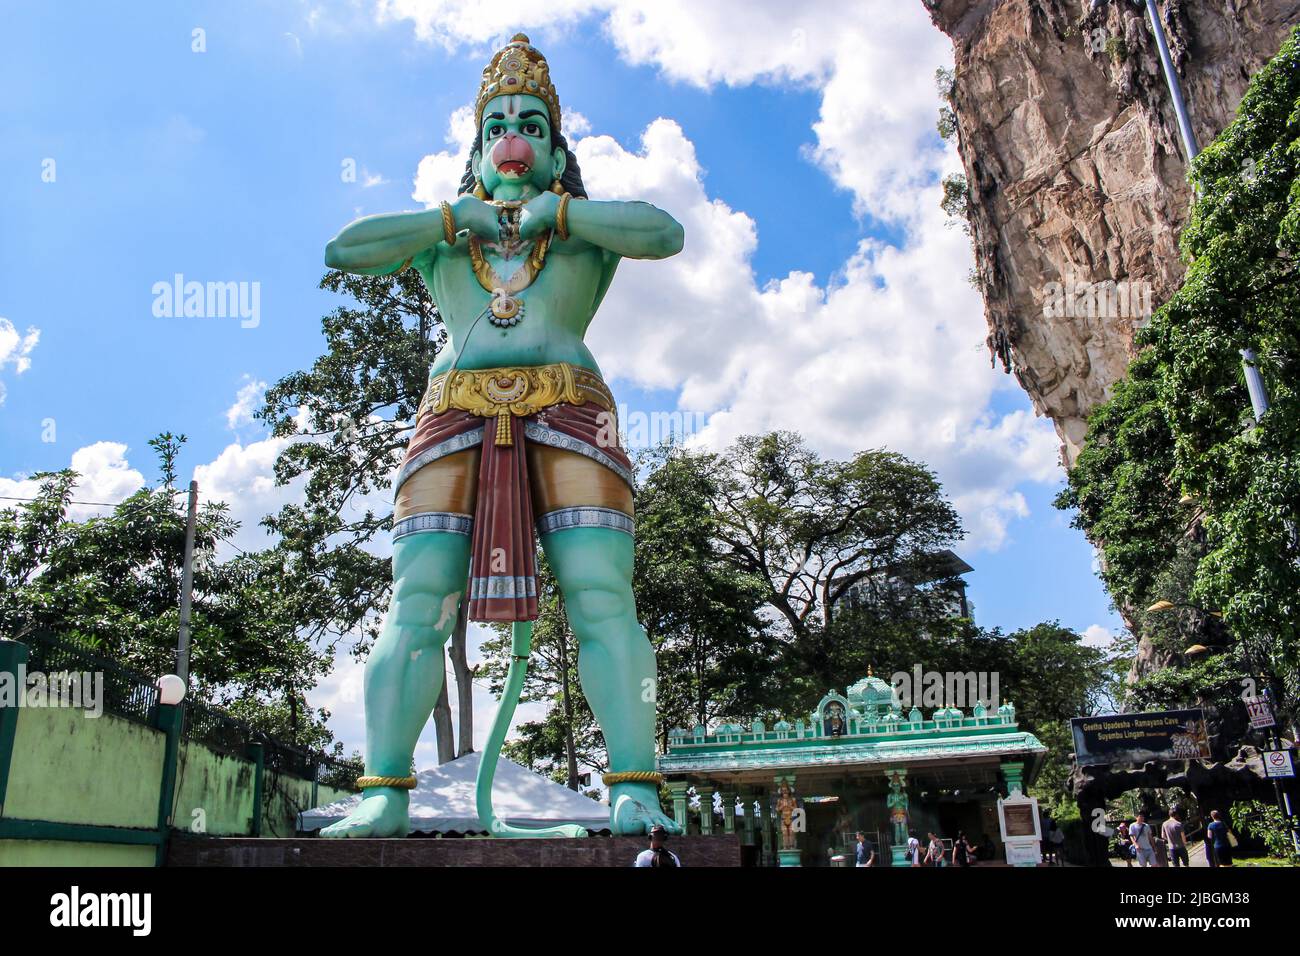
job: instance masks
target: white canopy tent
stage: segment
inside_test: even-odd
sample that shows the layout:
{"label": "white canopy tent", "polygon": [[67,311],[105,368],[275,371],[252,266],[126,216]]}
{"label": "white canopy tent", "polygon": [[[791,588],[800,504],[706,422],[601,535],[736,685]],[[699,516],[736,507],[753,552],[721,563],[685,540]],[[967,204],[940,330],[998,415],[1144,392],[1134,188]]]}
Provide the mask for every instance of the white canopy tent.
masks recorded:
{"label": "white canopy tent", "polygon": [[[544,826],[559,823],[574,823],[593,831],[609,829],[609,807],[569,789],[503,757],[497,764],[494,787],[494,806],[498,817],[512,825],[525,826]],[[481,755],[475,752],[443,765],[417,773],[417,787],[411,791],[410,812],[412,833],[483,833],[475,806],[475,783]],[[343,819],[363,799],[360,793],[299,814],[298,827],[303,832],[315,831]]]}

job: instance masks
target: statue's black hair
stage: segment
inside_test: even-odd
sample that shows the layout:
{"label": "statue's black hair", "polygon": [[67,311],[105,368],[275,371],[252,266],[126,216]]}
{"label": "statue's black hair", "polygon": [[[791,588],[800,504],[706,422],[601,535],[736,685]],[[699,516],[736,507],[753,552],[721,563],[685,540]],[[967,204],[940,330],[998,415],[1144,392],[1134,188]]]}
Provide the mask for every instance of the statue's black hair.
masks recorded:
{"label": "statue's black hair", "polygon": [[[564,150],[566,158],[565,170],[560,178],[562,188],[576,198],[588,199],[576,155],[569,149],[566,139],[560,131],[551,131],[551,149],[558,147]],[[482,151],[482,133],[480,128],[473,142],[459,189],[458,194],[472,193],[475,186],[475,177],[473,167],[473,154]]]}

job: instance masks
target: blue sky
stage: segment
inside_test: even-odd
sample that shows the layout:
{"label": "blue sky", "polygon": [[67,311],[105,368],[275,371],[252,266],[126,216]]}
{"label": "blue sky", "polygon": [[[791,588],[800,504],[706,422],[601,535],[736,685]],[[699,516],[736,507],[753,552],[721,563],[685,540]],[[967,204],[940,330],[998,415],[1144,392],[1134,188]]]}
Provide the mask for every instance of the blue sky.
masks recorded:
{"label": "blue sky", "polygon": [[[1070,627],[1120,629],[1092,569],[1093,551],[1050,502],[1061,482],[1055,437],[1011,379],[988,366],[979,298],[965,282],[970,251],[938,210],[938,177],[957,163],[934,133],[933,69],[950,61],[949,47],[916,5],[872,5],[879,16],[853,36],[787,23],[780,4],[749,4],[730,35],[704,22],[678,33],[691,5],[565,0],[549,23],[476,24],[453,3],[244,3],[11,5],[0,42],[0,115],[6,135],[0,158],[0,494],[24,494],[29,473],[78,463],[88,474],[79,498],[117,501],[156,471],[145,441],[164,429],[189,435],[181,472],[197,472],[207,493],[230,498],[248,526],[240,542],[256,545],[255,520],[294,493],[272,487],[268,472],[277,449],[246,416],[262,385],[309,364],[323,349],[318,319],[338,303],[318,288],[324,243],[355,216],[411,207],[445,194],[463,156],[448,119],[471,100],[492,42],[526,27],[548,58],[594,198],[647,198],[679,216],[689,237],[680,263],[625,266],[591,338],[621,401],[638,410],[693,409],[710,423],[698,439],[715,445],[758,427],[797,427],[828,455],[887,445],[933,464],[973,531],[959,550],[976,569],[968,578],[979,622],[1011,629],[1057,617]],[[179,273],[191,280],[258,283],[261,310],[254,328],[235,318],[155,317],[153,287]],[[354,697],[332,696],[342,737],[357,745]],[[355,183],[340,176],[348,159],[360,170]],[[197,27],[207,49],[193,51]]]}

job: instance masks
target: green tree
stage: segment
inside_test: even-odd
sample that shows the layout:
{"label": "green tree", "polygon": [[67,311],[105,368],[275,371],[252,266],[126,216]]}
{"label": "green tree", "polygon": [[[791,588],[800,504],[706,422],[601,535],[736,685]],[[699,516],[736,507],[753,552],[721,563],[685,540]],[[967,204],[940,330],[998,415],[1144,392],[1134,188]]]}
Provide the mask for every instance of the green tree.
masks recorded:
{"label": "green tree", "polygon": [[[185,438],[165,433],[150,442],[158,456],[161,476],[158,487],[143,487],[105,514],[79,522],[68,517],[79,477],[72,471],[40,474],[37,499],[0,512],[0,633],[18,639],[35,632],[52,632],[146,675],[174,672],[185,539],[186,501],[176,487],[176,460]],[[316,746],[328,738],[324,712],[305,707],[304,695],[330,668],[330,651],[315,646],[297,628],[298,616],[280,588],[285,572],[279,551],[221,557],[238,529],[225,503],[205,503],[199,510],[196,523],[190,669],[197,698],[231,706],[252,701],[267,707],[283,707],[287,721],[258,724],[256,707],[247,712],[253,723],[301,745]]]}
{"label": "green tree", "polygon": [[[790,432],[743,437],[717,459],[716,534],[726,557],[737,569],[761,583],[764,603],[775,616],[779,650],[773,659],[780,677],[766,686],[799,699],[839,683],[844,677],[837,644],[849,632],[833,627],[835,615],[855,606],[868,609],[876,618],[923,633],[928,625],[941,626],[950,616],[957,581],[944,568],[943,551],[962,536],[961,522],[931,471],[901,455],[881,450],[862,451],[847,461],[824,460]],[[782,706],[780,700],[768,699],[769,706]]]}

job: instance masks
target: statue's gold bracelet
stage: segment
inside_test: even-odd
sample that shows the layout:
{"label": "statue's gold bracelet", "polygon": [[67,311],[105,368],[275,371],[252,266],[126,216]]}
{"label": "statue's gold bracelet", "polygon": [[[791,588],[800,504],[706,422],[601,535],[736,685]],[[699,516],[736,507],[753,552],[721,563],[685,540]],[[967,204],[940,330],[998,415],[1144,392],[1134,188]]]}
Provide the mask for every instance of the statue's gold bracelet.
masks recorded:
{"label": "statue's gold bracelet", "polygon": [[567,225],[567,212],[568,204],[572,198],[571,194],[565,192],[560,199],[555,218],[555,229],[557,234],[561,240],[567,240],[569,236]]}
{"label": "statue's gold bracelet", "polygon": [[450,204],[446,201],[442,201],[440,204],[441,215],[444,233],[444,239],[448,246],[454,245],[456,241],[456,232],[454,216]]}

